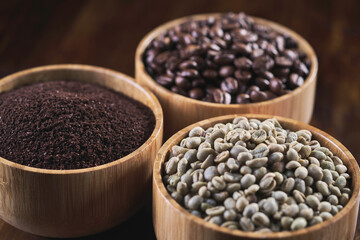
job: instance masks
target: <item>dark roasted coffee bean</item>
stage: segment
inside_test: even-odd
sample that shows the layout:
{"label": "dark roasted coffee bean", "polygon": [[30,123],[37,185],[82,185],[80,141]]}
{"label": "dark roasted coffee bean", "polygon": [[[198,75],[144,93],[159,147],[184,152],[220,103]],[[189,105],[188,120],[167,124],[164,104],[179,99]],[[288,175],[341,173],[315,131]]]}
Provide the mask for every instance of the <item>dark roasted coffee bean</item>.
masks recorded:
{"label": "dark roasted coffee bean", "polygon": [[228,77],[232,75],[233,75],[234,71],[235,70],[233,66],[227,65],[228,66],[224,66],[219,69],[219,76],[223,77],[224,78]]}
{"label": "dark roasted coffee bean", "polygon": [[290,72],[290,68],[278,67],[277,67],[273,69],[273,73],[276,77],[281,78],[287,78]]}
{"label": "dark roasted coffee bean", "polygon": [[281,52],[284,51],[285,47],[285,41],[284,37],[280,36],[277,36],[275,40],[276,41],[276,45],[277,49]]}
{"label": "dark roasted coffee bean", "polygon": [[251,69],[252,65],[252,61],[249,59],[245,57],[241,57],[234,60],[234,65],[238,68],[247,70]]}
{"label": "dark roasted coffee bean", "polygon": [[161,75],[156,78],[156,82],[157,82],[161,85],[165,87],[169,87],[173,85],[173,77],[166,75]]}
{"label": "dark roasted coffee bean", "polygon": [[266,93],[262,91],[251,91],[250,96],[251,100],[254,102],[259,102],[264,101],[268,99],[268,97]]}
{"label": "dark roasted coffee bean", "polygon": [[240,70],[236,70],[234,74],[235,78],[244,83],[247,83],[251,78],[252,77],[251,72],[250,72],[246,70],[242,70],[238,69]]}
{"label": "dark roasted coffee bean", "polygon": [[229,104],[231,103],[231,96],[230,94],[219,89],[215,89],[213,92],[213,94],[214,102],[218,103]]}
{"label": "dark roasted coffee bean", "polygon": [[305,64],[299,60],[296,60],[294,64],[294,68],[297,73],[302,76],[305,76],[309,74],[309,71]]}
{"label": "dark roasted coffee bean", "polygon": [[171,89],[172,92],[185,96],[187,96],[187,92],[181,88],[177,86],[172,86]]}
{"label": "dark roasted coffee bean", "polygon": [[189,60],[185,61],[181,63],[180,62],[179,68],[183,70],[186,69],[192,68],[194,69],[198,69],[198,67],[199,67],[197,62],[193,60]]}
{"label": "dark roasted coffee bean", "polygon": [[255,72],[263,72],[268,71],[272,69],[274,65],[274,61],[271,57],[267,55],[263,55],[255,59],[253,63],[253,68]]}
{"label": "dark roasted coffee bean", "polygon": [[235,57],[233,54],[223,54],[215,56],[213,60],[215,64],[221,65],[225,65],[230,64],[232,63]]}
{"label": "dark roasted coffee bean", "polygon": [[259,58],[259,57],[264,55],[265,51],[262,49],[254,49],[256,50],[252,51],[251,55],[251,59],[255,60],[255,59]]}
{"label": "dark roasted coffee bean", "polygon": [[179,72],[178,73],[179,76],[187,78],[194,78],[199,77],[199,72],[197,70],[193,69],[185,69],[187,70],[183,70]]}
{"label": "dark roasted coffee bean", "polygon": [[254,91],[260,91],[260,88],[258,87],[259,86],[253,85],[249,87],[246,92],[249,96],[251,92]]}
{"label": "dark roasted coffee bean", "polygon": [[304,79],[302,77],[295,73],[293,73],[292,75],[291,73],[288,83],[288,85],[290,89],[294,89],[302,85],[303,85],[304,81]]}
{"label": "dark roasted coffee bean", "polygon": [[270,79],[269,89],[275,94],[277,95],[281,95],[283,91],[283,84],[280,79],[276,78],[271,78],[273,79]]}
{"label": "dark roasted coffee bean", "polygon": [[276,56],[275,59],[275,63],[277,66],[284,67],[291,67],[293,63],[292,60],[284,56]]}
{"label": "dark roasted coffee bean", "polygon": [[235,51],[235,52],[239,54],[246,55],[250,54],[252,50],[250,46],[250,45],[242,43],[236,42],[238,43],[234,43],[231,47],[231,49]]}
{"label": "dark roasted coffee bean", "polygon": [[277,97],[277,95],[272,92],[268,90],[266,91],[265,92],[266,96],[267,94],[267,99],[269,100]]}
{"label": "dark roasted coffee bean", "polygon": [[229,77],[227,78],[221,82],[221,90],[222,90],[231,94],[235,94],[238,90],[238,81],[235,79],[231,77]]}
{"label": "dark roasted coffee bean", "polygon": [[249,103],[250,101],[250,96],[248,94],[242,93],[240,94],[238,94],[236,98],[236,103],[240,104]]}
{"label": "dark roasted coffee bean", "polygon": [[206,82],[205,80],[201,78],[197,78],[197,79],[192,80],[191,85],[192,88],[204,88],[206,86]]}
{"label": "dark roasted coffee bean", "polygon": [[292,60],[293,61],[297,59],[298,57],[298,56],[297,52],[294,51],[290,49],[287,49],[283,51],[282,54],[284,56]]}
{"label": "dark roasted coffee bean", "polygon": [[188,45],[187,47],[186,45],[185,52],[186,56],[188,57],[194,55],[199,55],[202,51],[201,47],[198,45]]}
{"label": "dark roasted coffee bean", "polygon": [[170,51],[166,51],[164,52],[163,52],[159,54],[155,57],[155,62],[158,64],[162,64],[166,62],[171,55],[172,53]]}
{"label": "dark roasted coffee bean", "polygon": [[175,82],[176,86],[177,86],[182,89],[187,90],[191,87],[191,82],[186,78],[180,76],[176,76],[175,78]]}
{"label": "dark roasted coffee bean", "polygon": [[189,97],[195,99],[201,100],[204,96],[204,91],[202,89],[198,88],[193,88],[195,89],[191,89],[189,92]]}
{"label": "dark roasted coffee bean", "polygon": [[269,80],[262,78],[257,78],[255,79],[255,83],[260,89],[260,90],[264,91],[268,89],[269,87]]}

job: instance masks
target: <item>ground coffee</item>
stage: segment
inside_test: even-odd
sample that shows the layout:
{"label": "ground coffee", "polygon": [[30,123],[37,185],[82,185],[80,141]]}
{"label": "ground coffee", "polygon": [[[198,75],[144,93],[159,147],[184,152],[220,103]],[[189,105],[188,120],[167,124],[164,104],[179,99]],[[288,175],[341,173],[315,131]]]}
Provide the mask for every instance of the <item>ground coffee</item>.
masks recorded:
{"label": "ground coffee", "polygon": [[16,163],[39,168],[54,169],[75,169],[91,167],[105,164],[128,155],[142,145],[149,137],[154,129],[155,119],[150,108],[124,95],[94,84],[60,81],[34,84],[0,94],[0,156]]}

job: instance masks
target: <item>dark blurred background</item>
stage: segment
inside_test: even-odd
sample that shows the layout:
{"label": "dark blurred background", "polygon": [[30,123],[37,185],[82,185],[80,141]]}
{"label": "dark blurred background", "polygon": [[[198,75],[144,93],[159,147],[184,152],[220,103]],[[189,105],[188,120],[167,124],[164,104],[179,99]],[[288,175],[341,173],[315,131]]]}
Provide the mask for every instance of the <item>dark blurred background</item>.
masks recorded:
{"label": "dark blurred background", "polygon": [[[354,0],[265,0],[184,0],[180,1],[158,0],[76,0],[41,0],[12,0],[0,2],[0,77],[27,68],[43,65],[61,63],[79,63],[96,65],[111,68],[134,77],[134,56],[137,45],[143,36],[157,26],[172,19],[193,14],[212,12],[244,11],[249,14],[275,21],[294,30],[304,37],[313,47],[318,57],[319,67],[316,101],[314,113],[311,124],[327,132],[342,142],[360,162],[360,78],[360,0]],[[119,227],[89,239],[137,238],[146,234],[144,239],[155,239],[151,221],[151,210],[148,206]],[[0,221],[0,239],[39,239],[21,232]],[[360,230],[354,239],[360,240]]]}

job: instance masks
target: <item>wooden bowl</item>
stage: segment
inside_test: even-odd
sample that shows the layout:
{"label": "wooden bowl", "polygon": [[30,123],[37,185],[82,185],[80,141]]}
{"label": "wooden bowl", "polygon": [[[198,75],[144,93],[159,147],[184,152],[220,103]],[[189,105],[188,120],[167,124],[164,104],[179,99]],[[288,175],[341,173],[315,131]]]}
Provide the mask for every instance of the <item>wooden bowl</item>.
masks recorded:
{"label": "wooden bowl", "polygon": [[152,93],[135,83],[132,78],[117,72],[103,68],[83,65],[54,65],[30,69],[13,74],[0,80],[0,93],[23,85],[37,82],[54,81],[62,80],[95,83],[124,94],[143,103],[152,109],[156,119],[155,128],[148,140],[134,152],[118,160],[99,166],[88,168],[72,170],[51,170],[29,167],[12,162],[0,157],[0,217],[9,224],[24,231],[38,235],[50,237],[76,237],[96,233],[110,228],[125,220],[142,206],[146,193],[150,194],[153,160],[162,143],[163,123],[162,111],[159,103]]}
{"label": "wooden bowl", "polygon": [[201,120],[216,116],[238,113],[255,113],[277,115],[291,118],[308,123],[311,118],[313,110],[318,66],[317,58],[314,51],[307,41],[293,31],[283,26],[273,22],[259,18],[253,17],[255,22],[270,26],[277,31],[286,33],[297,41],[300,49],[304,51],[310,59],[312,64],[310,72],[303,85],[290,93],[264,102],[245,104],[232,104],[228,105],[224,104],[212,103],[193,99],[176,94],[156,83],[146,70],[142,58],[144,52],[153,39],[154,39],[166,30],[189,20],[202,20],[210,16],[220,16],[217,12],[216,14],[208,14],[196,15],[180,18],[166,23],[158,27],[146,35],[139,44],[136,51],[135,62],[135,80],[139,83],[148,87],[158,97],[164,112],[164,134],[165,140],[177,131],[188,125]]}
{"label": "wooden bowl", "polygon": [[329,148],[333,153],[341,158],[347,167],[352,179],[351,185],[353,190],[352,196],[344,208],[332,218],[322,223],[300,230],[292,232],[264,233],[245,232],[238,230],[232,230],[215,225],[195,216],[188,212],[169,195],[162,181],[162,176],[164,165],[164,161],[167,157],[172,146],[178,144],[189,132],[193,127],[200,126],[205,129],[212,126],[217,123],[224,123],[231,122],[236,116],[244,116],[248,118],[254,118],[262,120],[274,117],[270,115],[248,114],[243,115],[230,115],[217,117],[201,121],[185,128],[181,130],[167,140],[160,150],[155,161],[153,175],[153,217],[155,232],[158,240],[170,239],[173,240],[185,240],[190,239],[205,240],[213,240],[217,239],[228,240],[266,239],[299,240],[352,240],[355,234],[358,212],[360,185],[360,172],[358,164],[350,152],[338,141],[324,132],[316,128],[295,120],[281,117],[276,117],[277,119],[284,128],[295,130],[306,129],[312,132],[314,138],[318,140],[322,146]]}

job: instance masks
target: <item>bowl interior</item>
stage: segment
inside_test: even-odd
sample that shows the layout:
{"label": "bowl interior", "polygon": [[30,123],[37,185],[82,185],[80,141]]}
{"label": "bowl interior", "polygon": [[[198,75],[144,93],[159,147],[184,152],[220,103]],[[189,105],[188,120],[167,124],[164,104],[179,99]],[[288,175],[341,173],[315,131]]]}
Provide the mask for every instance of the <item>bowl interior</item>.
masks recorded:
{"label": "bowl interior", "polygon": [[122,158],[109,163],[94,167],[80,169],[66,170],[57,170],[41,169],[22,165],[12,162],[0,157],[0,161],[8,165],[30,171],[60,174],[77,173],[92,171],[104,168],[109,167],[132,158],[135,155],[143,151],[162,131],[163,119],[161,106],[156,98],[151,92],[134,82],[132,78],[128,76],[115,71],[99,67],[85,65],[69,64],[63,64],[59,65],[52,65],[34,68],[15,73],[0,80],[0,92],[5,92],[22,86],[40,82],[53,81],[73,81],[97,84],[121,93],[142,103],[152,109],[156,121],[154,129],[150,137],[137,150]]}
{"label": "bowl interior", "polygon": [[[161,193],[168,203],[173,206],[175,211],[180,214],[185,214],[187,219],[195,224],[203,225],[204,227],[212,229],[216,231],[240,237],[255,238],[281,238],[292,237],[301,235],[316,231],[324,227],[337,222],[352,209],[359,202],[360,176],[360,169],[353,155],[338,141],[326,133],[316,128],[298,121],[286,118],[268,115],[258,114],[240,114],[236,115],[230,115],[217,117],[201,121],[191,125],[181,130],[171,137],[162,147],[159,152],[155,161],[153,177],[154,181]],[[163,183],[162,179],[164,168],[164,161],[169,157],[169,151],[173,145],[179,144],[182,139],[187,136],[187,135],[191,129],[197,126],[201,126],[205,129],[212,126],[217,123],[226,123],[231,122],[236,116],[244,116],[249,119],[254,118],[261,120],[275,117],[279,121],[283,128],[294,130],[307,129],[313,134],[313,138],[319,141],[321,145],[330,149],[334,154],[341,158],[348,169],[349,173],[351,176],[351,186],[353,191],[350,200],[342,210],[329,220],[316,225],[292,232],[263,233],[245,232],[238,230],[230,230],[210,223],[189,213],[169,195]]]}
{"label": "bowl interior", "polygon": [[[182,101],[188,101],[198,105],[208,105],[216,108],[220,108],[225,106],[228,108],[239,108],[239,106],[254,106],[272,103],[286,99],[293,95],[297,94],[304,88],[311,84],[311,82],[315,81],[318,69],[318,63],[316,55],[313,49],[307,41],[294,31],[286,27],[274,22],[260,18],[251,16],[255,22],[270,26],[275,30],[281,33],[285,33],[289,35],[297,41],[299,45],[299,49],[303,50],[311,61],[311,67],[310,72],[303,85],[299,87],[287,94],[263,102],[243,104],[223,104],[207,102],[190,98],[174,93],[156,82],[147,72],[142,58],[145,51],[151,42],[166,30],[185,22],[193,20],[203,20],[211,16],[219,17],[221,13],[212,13],[208,14],[203,14],[188,16],[170,21],[156,28],[145,36],[140,43],[136,51],[135,61],[136,63],[136,73],[141,75],[141,79],[145,81],[147,85],[158,88],[158,91],[166,95],[172,95]],[[138,80],[138,76],[136,76],[136,80]]]}

